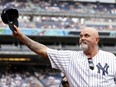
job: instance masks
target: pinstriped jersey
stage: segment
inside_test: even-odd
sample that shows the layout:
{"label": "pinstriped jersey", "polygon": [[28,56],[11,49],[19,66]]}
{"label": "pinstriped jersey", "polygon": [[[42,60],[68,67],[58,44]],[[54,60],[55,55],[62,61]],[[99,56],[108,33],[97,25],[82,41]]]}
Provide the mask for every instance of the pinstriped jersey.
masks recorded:
{"label": "pinstriped jersey", "polygon": [[92,58],[94,66],[94,70],[89,69],[88,58],[83,52],[84,51],[78,51],[62,50],[55,50],[48,48],[47,51],[48,56],[51,63],[52,68],[58,69],[62,71],[64,73],[68,80],[70,87],[116,87],[116,85],[114,81],[114,79],[116,76],[116,56],[113,54],[112,53],[100,50],[99,50],[97,54]]}

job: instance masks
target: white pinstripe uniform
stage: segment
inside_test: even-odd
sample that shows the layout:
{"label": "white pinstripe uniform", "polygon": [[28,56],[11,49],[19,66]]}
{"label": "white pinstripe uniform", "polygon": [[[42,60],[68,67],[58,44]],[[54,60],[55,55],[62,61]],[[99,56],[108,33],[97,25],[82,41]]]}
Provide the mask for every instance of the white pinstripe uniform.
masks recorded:
{"label": "white pinstripe uniform", "polygon": [[64,50],[66,51],[59,50],[55,50],[48,48],[47,50],[48,56],[52,66],[52,68],[58,69],[62,71],[66,76],[70,85],[70,87],[116,87],[116,85],[114,81],[114,79],[116,76],[116,56],[113,54],[109,52],[107,52],[100,50],[99,51],[92,59],[93,59],[94,66],[94,70],[91,70],[89,67],[88,61],[87,57],[88,58],[83,52],[84,51],[72,51],[66,50],[68,51]]}

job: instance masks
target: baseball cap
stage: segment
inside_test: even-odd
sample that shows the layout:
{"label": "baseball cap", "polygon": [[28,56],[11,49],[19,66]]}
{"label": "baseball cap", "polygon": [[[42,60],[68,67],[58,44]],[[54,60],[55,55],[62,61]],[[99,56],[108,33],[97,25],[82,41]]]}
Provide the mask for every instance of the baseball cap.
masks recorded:
{"label": "baseball cap", "polygon": [[17,26],[18,28],[18,20],[17,20],[19,16],[18,11],[17,9],[13,8],[6,8],[4,9],[3,10],[1,16],[2,21],[6,24],[8,24],[8,25],[12,23],[12,24]]}

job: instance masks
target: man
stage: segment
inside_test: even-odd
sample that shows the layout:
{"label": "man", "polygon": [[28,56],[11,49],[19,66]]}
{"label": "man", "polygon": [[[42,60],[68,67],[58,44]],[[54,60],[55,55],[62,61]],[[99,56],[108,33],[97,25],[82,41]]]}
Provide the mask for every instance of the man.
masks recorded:
{"label": "man", "polygon": [[116,63],[116,56],[113,54],[112,53],[103,51],[98,48],[99,36],[99,35],[96,29],[88,27],[87,27],[83,29],[82,30],[80,34],[80,40],[79,38],[80,48],[84,51],[79,51],[61,50],[57,50],[51,49],[40,43],[36,42],[29,38],[27,36],[20,32],[19,28],[18,28],[15,26],[14,26],[16,30],[13,33],[14,36],[20,40],[33,51],[39,55],[43,56],[45,58],[49,58],[52,68],[58,69],[62,71],[65,75],[68,80],[70,87],[116,87],[116,85],[114,81],[114,79],[116,76],[116,67],[115,69]]}

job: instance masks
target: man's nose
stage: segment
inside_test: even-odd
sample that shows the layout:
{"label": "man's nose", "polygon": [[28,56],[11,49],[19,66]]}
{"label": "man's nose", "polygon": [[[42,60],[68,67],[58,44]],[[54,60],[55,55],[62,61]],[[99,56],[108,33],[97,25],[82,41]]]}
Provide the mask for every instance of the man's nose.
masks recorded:
{"label": "man's nose", "polygon": [[84,40],[86,38],[83,36],[82,35],[81,40]]}

